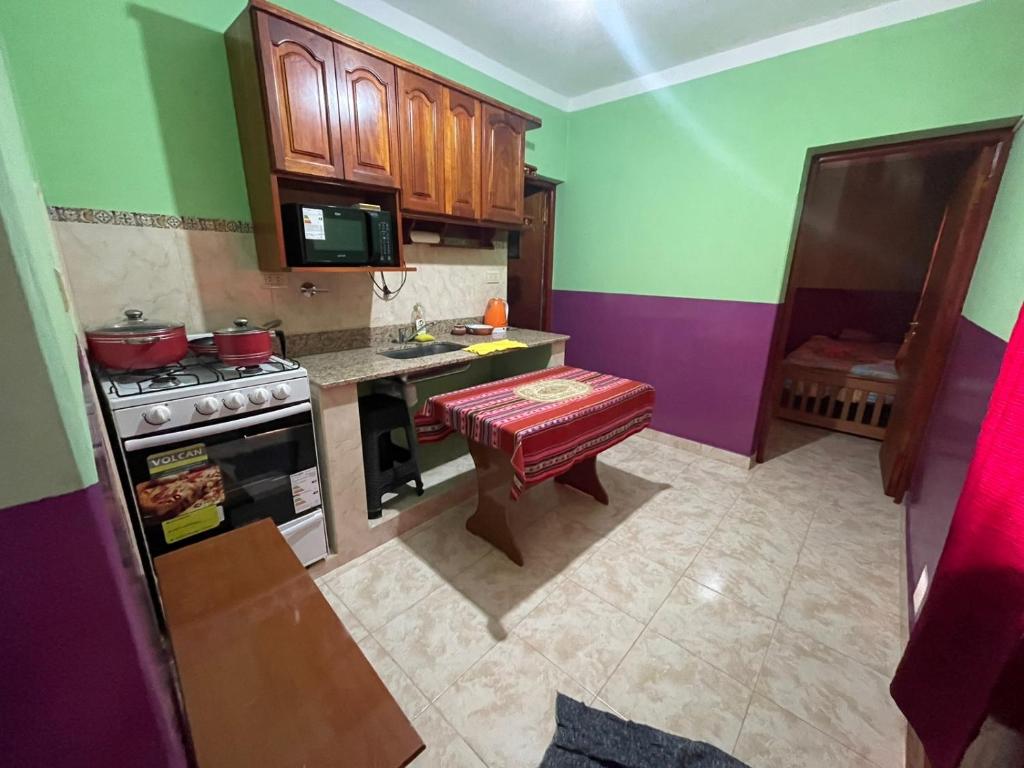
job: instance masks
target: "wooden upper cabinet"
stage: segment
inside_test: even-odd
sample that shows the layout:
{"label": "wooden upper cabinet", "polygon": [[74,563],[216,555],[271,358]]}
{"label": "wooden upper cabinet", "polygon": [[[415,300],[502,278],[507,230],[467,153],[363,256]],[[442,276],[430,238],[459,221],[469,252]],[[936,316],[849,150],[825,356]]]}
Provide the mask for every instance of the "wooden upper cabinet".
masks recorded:
{"label": "wooden upper cabinet", "polygon": [[399,187],[399,152],[396,89],[396,67],[389,62],[341,44],[334,45],[341,116],[341,142],[344,159],[344,179],[389,187]]}
{"label": "wooden upper cabinet", "polygon": [[446,89],[440,83],[398,68],[399,129],[401,152],[401,184],[402,206],[405,210],[437,214],[445,213],[444,134],[444,97]]}
{"label": "wooden upper cabinet", "polygon": [[444,135],[445,157],[444,168],[445,214],[468,218],[479,218],[481,205],[480,196],[481,171],[480,122],[481,106],[479,100],[459,91],[446,88],[444,94]]}
{"label": "wooden upper cabinet", "polygon": [[257,23],[262,52],[262,64],[267,96],[267,107],[275,167],[282,171],[339,178],[343,176],[343,166],[333,44],[330,40],[306,29],[265,13],[256,13]]}
{"label": "wooden upper cabinet", "polygon": [[522,224],[524,212],[524,140],[526,125],[521,117],[485,103],[482,107],[483,130],[481,159],[483,204],[481,218],[492,221]]}

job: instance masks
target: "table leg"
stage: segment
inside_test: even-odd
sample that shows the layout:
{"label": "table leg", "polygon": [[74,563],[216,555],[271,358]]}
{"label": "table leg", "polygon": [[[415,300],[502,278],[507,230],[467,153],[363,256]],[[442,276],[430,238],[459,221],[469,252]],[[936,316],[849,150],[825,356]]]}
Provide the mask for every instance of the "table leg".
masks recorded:
{"label": "table leg", "polygon": [[574,465],[568,470],[555,478],[556,482],[568,485],[589,495],[602,504],[608,505],[609,501],[609,496],[601,483],[596,470],[596,457],[592,456]]}
{"label": "table leg", "polygon": [[522,566],[524,560],[508,521],[509,509],[514,503],[509,495],[513,478],[513,473],[509,456],[501,451],[469,440],[470,452],[475,462],[478,487],[478,503],[476,511],[466,522],[466,529],[488,542],[504,553],[516,564]]}

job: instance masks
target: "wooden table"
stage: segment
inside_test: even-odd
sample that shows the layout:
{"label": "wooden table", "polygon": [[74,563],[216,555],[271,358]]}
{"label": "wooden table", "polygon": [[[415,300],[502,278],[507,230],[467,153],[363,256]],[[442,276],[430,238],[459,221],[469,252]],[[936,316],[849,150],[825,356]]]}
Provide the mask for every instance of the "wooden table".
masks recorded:
{"label": "wooden table", "polygon": [[655,394],[649,384],[563,365],[431,397],[415,417],[419,442],[435,442],[457,432],[467,439],[476,468],[478,488],[478,507],[466,524],[467,529],[492,544],[520,566],[525,562],[509,522],[519,496],[532,486],[552,478],[588,494],[604,505],[610,500],[596,473],[596,455],[647,427],[652,418]]}
{"label": "wooden table", "polygon": [[409,763],[425,745],[271,521],[265,520],[158,557],[155,566],[195,753],[200,768],[319,767],[399,768]]}

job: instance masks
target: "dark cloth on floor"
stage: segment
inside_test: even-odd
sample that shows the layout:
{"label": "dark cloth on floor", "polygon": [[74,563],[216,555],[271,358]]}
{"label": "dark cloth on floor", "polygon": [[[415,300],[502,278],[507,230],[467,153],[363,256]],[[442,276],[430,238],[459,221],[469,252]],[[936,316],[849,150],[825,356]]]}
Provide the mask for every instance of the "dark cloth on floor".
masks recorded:
{"label": "dark cloth on floor", "polygon": [[624,720],[612,714],[591,708],[559,692],[556,703],[556,733],[544,756],[539,768],[749,768],[744,764],[710,744],[672,735],[648,726]]}

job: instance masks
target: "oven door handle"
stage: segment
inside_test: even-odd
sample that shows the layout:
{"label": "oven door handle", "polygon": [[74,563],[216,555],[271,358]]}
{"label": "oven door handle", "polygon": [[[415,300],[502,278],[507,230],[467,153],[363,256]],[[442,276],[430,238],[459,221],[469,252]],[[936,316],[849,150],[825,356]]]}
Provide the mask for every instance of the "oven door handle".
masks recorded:
{"label": "oven door handle", "polygon": [[126,440],[124,444],[124,451],[129,452],[166,445],[233,431],[273,421],[290,416],[311,411],[311,404],[307,402],[296,405],[269,411],[252,416],[231,421],[147,437]]}

